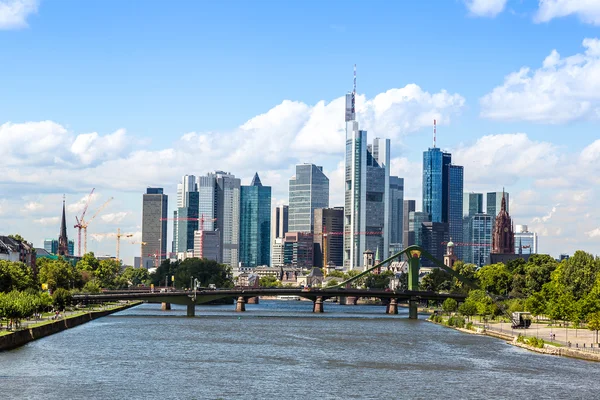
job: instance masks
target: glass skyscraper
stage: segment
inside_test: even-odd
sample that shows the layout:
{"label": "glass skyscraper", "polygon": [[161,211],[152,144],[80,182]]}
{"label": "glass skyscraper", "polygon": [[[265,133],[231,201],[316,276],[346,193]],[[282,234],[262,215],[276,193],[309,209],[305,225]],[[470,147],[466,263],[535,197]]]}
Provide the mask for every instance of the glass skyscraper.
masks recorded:
{"label": "glass skyscraper", "polygon": [[154,257],[158,260],[162,261],[166,258],[167,238],[168,196],[163,193],[163,188],[147,188],[146,192],[143,196],[142,225],[142,259],[149,257]]}
{"label": "glass skyscraper", "polygon": [[471,216],[478,213],[483,213],[483,193],[464,193],[463,198],[463,217]]}
{"label": "glass skyscraper", "polygon": [[[449,236],[450,240],[456,243],[463,243],[463,167],[450,164],[448,167],[448,221]],[[463,260],[463,246],[455,246],[455,253],[459,259]]]}
{"label": "glass skyscraper", "polygon": [[234,267],[238,265],[239,258],[240,214],[240,179],[231,174],[221,171],[215,171],[215,208],[216,228],[221,232],[220,234],[222,257],[222,262],[227,265]]}
{"label": "glass skyscraper", "polygon": [[240,203],[240,260],[244,266],[253,267],[270,264],[270,250],[271,210],[271,187],[267,186],[263,186],[257,173],[249,186],[241,186]]}
{"label": "glass skyscraper", "polygon": [[194,250],[194,232],[198,230],[198,204],[199,196],[197,191],[185,192],[184,207],[179,207],[177,211],[178,224],[177,225],[177,246],[178,258],[185,258],[187,255],[181,255],[182,253],[186,254],[189,252]]}
{"label": "glass skyscraper", "polygon": [[423,180],[422,184],[423,192],[423,205],[422,210],[430,215],[431,222],[447,222],[448,203],[447,205],[448,193],[447,177],[448,166],[451,162],[451,155],[448,153],[444,153],[438,148],[433,147],[423,153]]}
{"label": "glass skyscraper", "polygon": [[316,208],[329,208],[329,180],[324,174],[321,166],[317,166],[313,164],[296,165],[296,175],[289,180],[289,193],[288,226],[289,232],[313,232],[314,212]]}
{"label": "glass skyscraper", "polygon": [[[487,201],[486,205],[487,213],[495,219],[501,209],[501,207],[503,192],[488,192],[487,195]],[[504,195],[506,199],[506,209],[507,213],[510,213],[509,208],[509,193],[504,191]]]}
{"label": "glass skyscraper", "polygon": [[480,213],[468,217],[468,232],[470,233],[470,237],[468,237],[469,246],[466,247],[465,254],[465,262],[472,263],[480,267],[488,263],[492,244],[492,223],[493,219],[491,215]]}
{"label": "glass skyscraper", "polygon": [[390,244],[399,244],[402,249],[403,233],[404,222],[403,218],[404,206],[404,179],[394,176],[390,176],[390,232]]}
{"label": "glass skyscraper", "polygon": [[528,225],[516,225],[514,234],[515,254],[537,254],[538,250],[538,237],[536,233],[528,231]]}

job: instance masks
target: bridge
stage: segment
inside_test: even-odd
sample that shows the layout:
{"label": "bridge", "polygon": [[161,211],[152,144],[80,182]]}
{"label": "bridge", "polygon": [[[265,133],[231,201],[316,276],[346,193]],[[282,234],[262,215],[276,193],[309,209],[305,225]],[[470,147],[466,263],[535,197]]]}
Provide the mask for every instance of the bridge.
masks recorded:
{"label": "bridge", "polygon": [[[448,298],[452,298],[459,302],[463,302],[467,296],[460,294],[448,294],[422,291],[418,291],[418,282],[420,263],[420,258],[425,257],[460,281],[474,288],[479,289],[477,284],[461,275],[445,265],[419,246],[409,246],[409,247],[355,276],[333,287],[320,289],[316,288],[305,289],[299,288],[243,288],[197,291],[147,292],[131,291],[124,291],[91,295],[73,295],[74,300],[84,303],[123,300],[139,300],[151,303],[162,303],[165,308],[173,304],[187,305],[187,315],[191,317],[195,316],[195,306],[224,298],[236,298],[236,311],[243,312],[249,299],[261,296],[297,296],[313,301],[313,312],[323,312],[323,301],[332,298],[348,299],[369,298],[379,298],[387,304],[386,313],[397,314],[398,301],[407,301],[409,308],[409,318],[416,319],[418,302],[428,300],[442,301]],[[352,282],[358,280],[374,270],[383,267],[403,254],[407,255],[409,267],[408,272],[408,290],[401,291],[356,289],[351,287]]]}
{"label": "bridge", "polygon": [[450,297],[462,303],[466,296],[461,294],[447,294],[423,291],[402,291],[355,289],[344,289],[336,288],[330,289],[274,288],[238,288],[234,289],[219,289],[215,290],[158,292],[144,291],[118,291],[86,295],[74,295],[73,299],[81,303],[127,300],[144,301],[150,303],[177,304],[187,306],[187,316],[191,317],[195,316],[195,306],[226,298],[236,298],[236,311],[241,312],[245,311],[245,305],[251,299],[261,296],[296,296],[313,301],[313,312],[318,313],[324,312],[323,301],[332,298],[338,298],[352,299],[353,304],[358,298],[379,298],[386,306],[386,313],[397,314],[399,302],[415,303],[432,300],[440,302]]}

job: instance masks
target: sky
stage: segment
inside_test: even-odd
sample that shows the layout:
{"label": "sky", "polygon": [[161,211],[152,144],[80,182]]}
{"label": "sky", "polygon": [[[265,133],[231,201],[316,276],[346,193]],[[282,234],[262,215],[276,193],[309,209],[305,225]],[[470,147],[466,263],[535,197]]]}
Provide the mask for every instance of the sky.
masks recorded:
{"label": "sky", "polygon": [[88,227],[88,249],[99,255],[115,255],[117,229],[134,236],[121,242],[121,256],[127,264],[140,252],[142,195],[147,187],[163,187],[169,196],[170,216],[176,205],[176,185],[184,174],[202,175],[215,170],[229,171],[248,184],[256,171],[273,192],[273,206],[287,203],[289,181],[297,163],[321,164],[330,180],[330,206],[343,205],[344,125],[343,95],[352,89],[353,65],[357,65],[357,116],[361,129],[368,129],[368,142],[377,137],[392,139],[391,173],[405,178],[405,198],[421,202],[422,154],[432,143],[432,121],[437,120],[437,146],[452,153],[453,164],[464,165],[465,192],[509,191],[513,223],[524,224],[539,234],[539,251],[556,256],[580,249],[600,255],[600,131],[600,0],[585,0],[311,1],[240,1],[0,0],[0,234],[18,233],[41,248],[44,238],[57,238],[63,194],[66,198],[69,238],[77,240],[74,217],[80,214],[93,187],[88,218],[112,198]]}

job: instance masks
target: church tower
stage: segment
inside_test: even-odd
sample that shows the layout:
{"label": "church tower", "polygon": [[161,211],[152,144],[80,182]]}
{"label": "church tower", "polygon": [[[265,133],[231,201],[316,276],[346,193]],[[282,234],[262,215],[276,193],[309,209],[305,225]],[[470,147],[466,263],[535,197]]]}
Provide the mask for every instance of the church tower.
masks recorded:
{"label": "church tower", "polygon": [[492,254],[514,254],[515,250],[514,241],[514,230],[511,218],[509,214],[506,210],[506,201],[503,190],[503,195],[501,205],[501,209],[497,216],[492,237]]}
{"label": "church tower", "polygon": [[64,256],[68,256],[69,254],[68,241],[66,223],[65,204],[65,200],[63,196],[63,202],[62,217],[59,237],[58,242],[58,255]]}

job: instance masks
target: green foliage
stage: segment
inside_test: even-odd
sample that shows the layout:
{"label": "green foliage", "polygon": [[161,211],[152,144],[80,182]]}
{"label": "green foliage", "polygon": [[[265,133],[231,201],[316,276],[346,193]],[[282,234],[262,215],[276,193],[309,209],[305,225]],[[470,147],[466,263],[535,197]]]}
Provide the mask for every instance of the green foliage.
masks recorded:
{"label": "green foliage", "polygon": [[589,314],[587,317],[587,326],[589,330],[596,331],[600,330],[600,312],[594,312],[596,313]]}
{"label": "green foliage", "polygon": [[464,328],[465,326],[465,319],[461,317],[457,316],[452,316],[448,319],[447,324],[449,326],[453,326],[459,328]]}
{"label": "green foliage", "polygon": [[484,291],[499,295],[507,295],[511,289],[511,284],[513,280],[513,276],[506,266],[502,263],[493,264],[484,266],[477,271],[476,276],[478,279],[481,287]]}
{"label": "green foliage", "polygon": [[215,261],[211,260],[196,258],[187,258],[176,266],[174,273],[175,279],[175,286],[181,288],[190,286],[191,277],[197,279],[201,287],[206,287],[212,284],[219,288],[228,288],[233,287],[233,281],[231,275],[231,270],[227,265],[220,264]]}
{"label": "green foliage", "polygon": [[165,277],[170,286],[171,276],[174,276],[180,264],[179,260],[172,262],[168,259],[164,259],[154,273],[150,274],[150,283],[157,286],[161,286],[165,284]]}
{"label": "green foliage", "polygon": [[120,270],[120,262],[114,259],[106,259],[100,261],[97,269],[93,272],[93,276],[97,279],[99,284],[104,288],[111,288],[115,287],[115,280]]}
{"label": "green foliage", "polygon": [[446,298],[442,305],[443,312],[444,311],[448,313],[454,312],[457,310],[458,306],[457,302],[455,299],[451,298]]}
{"label": "green foliage", "polygon": [[84,292],[82,293],[91,294],[96,294],[101,293],[101,288],[99,284],[97,282],[93,281],[88,281],[84,286],[82,290]]}
{"label": "green foliage", "polygon": [[338,285],[339,283],[336,279],[332,279],[327,282],[326,287],[330,287]]}
{"label": "green foliage", "polygon": [[259,281],[259,285],[262,287],[268,288],[273,287],[280,287],[281,283],[277,278],[276,276],[270,275],[266,275],[268,276],[261,277]]}
{"label": "green foliage", "polygon": [[473,300],[468,299],[468,300],[464,302],[459,306],[458,310],[460,313],[468,318],[472,316],[476,315],[478,310],[477,305]]}
{"label": "green foliage", "polygon": [[544,314],[547,308],[546,304],[546,300],[542,294],[537,292],[529,296],[526,300],[524,305],[524,309],[529,312],[536,316],[539,316]]}
{"label": "green foliage", "polygon": [[66,261],[61,256],[56,260],[44,259],[46,260],[39,269],[39,279],[41,283],[47,283],[50,290],[52,291],[61,288],[68,289],[81,283],[81,274]]}
{"label": "green foliage", "polygon": [[465,327],[465,328],[469,330],[473,330],[473,322],[468,322]]}
{"label": "green foliage", "polygon": [[63,311],[67,305],[70,305],[72,301],[72,297],[71,293],[67,290],[62,288],[58,288],[53,292],[52,297],[53,301],[53,305],[57,310]]}
{"label": "green foliage", "polygon": [[529,345],[533,347],[539,348],[543,348],[545,343],[543,339],[535,337],[525,337],[524,335],[520,334],[519,334],[517,338],[517,342],[520,343]]}
{"label": "green foliage", "polygon": [[83,271],[95,272],[100,266],[100,261],[95,257],[93,252],[89,252],[84,254],[81,260],[79,260],[76,266],[78,270]]}
{"label": "green foliage", "polygon": [[335,270],[333,270],[327,274],[327,277],[334,277],[338,278],[347,279],[345,274],[343,272]]}
{"label": "green foliage", "polygon": [[47,308],[51,301],[50,297],[45,293],[40,294],[27,291],[22,292],[16,291],[12,291],[8,293],[0,293],[0,317],[9,319],[13,324],[15,328],[18,328],[20,321],[25,318],[30,318],[36,311],[40,311]]}
{"label": "green foliage", "polygon": [[14,290],[21,291],[30,288],[37,287],[37,283],[34,278],[32,270],[26,264],[19,262],[13,262],[2,260],[0,260],[0,292],[9,292]]}
{"label": "green foliage", "polygon": [[453,284],[453,276],[439,268],[434,268],[431,273],[425,276],[421,281],[420,286],[422,290],[429,291],[437,291],[448,292],[452,290]]}
{"label": "green foliage", "polygon": [[371,274],[373,273],[367,274],[364,278],[364,286],[368,288],[375,289],[383,289],[389,287],[390,278],[394,275],[392,271],[385,271],[380,274]]}

